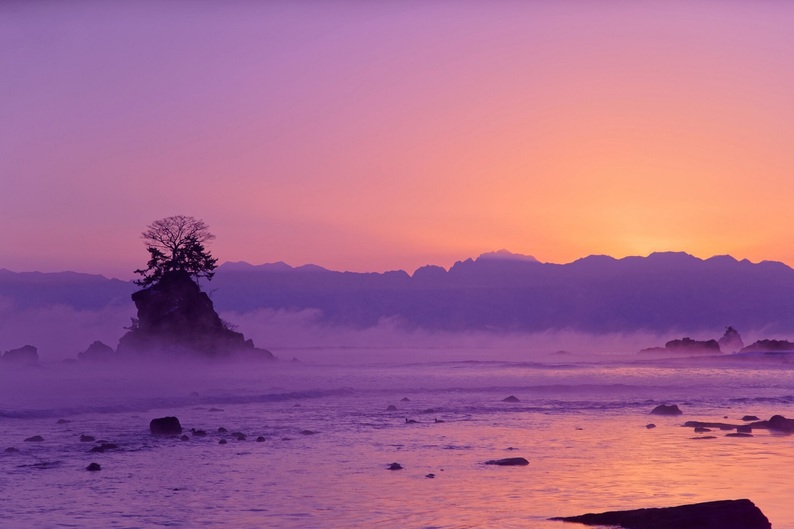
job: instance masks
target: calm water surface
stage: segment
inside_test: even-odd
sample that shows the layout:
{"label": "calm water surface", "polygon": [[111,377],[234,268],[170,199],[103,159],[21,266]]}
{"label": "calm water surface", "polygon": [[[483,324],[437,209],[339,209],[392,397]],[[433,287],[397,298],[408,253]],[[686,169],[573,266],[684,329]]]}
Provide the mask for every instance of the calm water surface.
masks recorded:
{"label": "calm water surface", "polygon": [[[335,527],[454,528],[568,528],[546,518],[595,511],[671,505],[720,499],[751,498],[778,528],[794,527],[793,487],[794,437],[759,430],[750,438],[729,438],[718,430],[712,440],[693,440],[693,429],[680,427],[685,420],[708,420],[738,423],[745,414],[794,416],[794,372],[789,365],[752,364],[649,365],[610,360],[603,362],[423,362],[388,365],[279,364],[262,366],[141,369],[52,365],[35,371],[0,371],[0,449],[15,447],[19,452],[0,452],[0,528],[91,527],[145,528],[164,527],[284,528]],[[206,429],[208,435],[187,440],[150,438],[147,426],[152,417],[177,415],[184,428]],[[648,412],[659,403],[678,403],[685,412],[684,417],[652,417]],[[521,456],[531,461],[528,467],[484,466],[486,459]],[[103,453],[89,452],[97,443],[80,443],[82,433],[120,446]],[[83,470],[91,461],[103,465],[100,473]],[[42,435],[43,443],[23,442],[31,435]],[[509,394],[520,398],[519,404],[502,402]],[[403,471],[386,470],[391,462],[401,463]],[[237,441],[230,432],[245,432],[247,440]]]}

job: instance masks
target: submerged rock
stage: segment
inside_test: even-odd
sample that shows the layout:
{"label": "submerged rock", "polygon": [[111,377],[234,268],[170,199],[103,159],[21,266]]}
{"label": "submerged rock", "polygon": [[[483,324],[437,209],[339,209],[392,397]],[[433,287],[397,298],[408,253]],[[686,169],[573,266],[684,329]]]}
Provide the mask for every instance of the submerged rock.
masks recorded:
{"label": "submerged rock", "polygon": [[264,442],[266,440],[265,437],[261,436],[259,436],[256,438],[256,442]]}
{"label": "submerged rock", "polygon": [[393,462],[386,468],[389,470],[400,470],[404,468],[398,463],[396,462]]}
{"label": "submerged rock", "polygon": [[665,508],[653,508],[585,514],[578,516],[552,518],[552,520],[581,523],[587,525],[602,525],[622,527],[628,529],[771,529],[771,524],[764,514],[748,499],[716,501]]}
{"label": "submerged rock", "polygon": [[26,442],[42,442],[44,441],[43,437],[39,435],[34,435],[23,440]]}
{"label": "submerged rock", "polygon": [[761,419],[760,418],[754,415],[746,415],[741,418],[742,421],[758,421]]}
{"label": "submerged rock", "polygon": [[17,448],[13,447],[7,447],[5,450],[6,453],[15,453],[20,451]]}
{"label": "submerged rock", "polygon": [[393,405],[389,405],[386,409],[386,411],[397,411],[397,407]]}
{"label": "submerged rock", "polygon": [[225,439],[220,439],[218,443],[219,444],[227,444],[227,440]]}
{"label": "submerged rock", "polygon": [[95,462],[91,462],[86,468],[87,471],[92,471],[92,472],[101,470],[101,465]]}
{"label": "submerged rock", "polygon": [[651,412],[651,414],[658,415],[665,415],[669,416],[682,415],[683,413],[677,405],[666,405],[662,404],[655,407]]}
{"label": "submerged rock", "polygon": [[520,401],[518,398],[512,395],[501,400],[504,402],[515,403],[519,403]]}
{"label": "submerged rock", "polygon": [[188,441],[191,439],[186,435],[182,435],[180,438],[181,441]]}
{"label": "submerged rock", "polygon": [[182,428],[178,418],[171,416],[168,417],[156,418],[150,422],[150,431],[152,435],[180,435],[182,432]]}
{"label": "submerged rock", "polygon": [[529,461],[522,457],[514,457],[512,458],[506,458],[494,460],[489,460],[484,463],[487,465],[510,466],[524,466],[529,465]]}

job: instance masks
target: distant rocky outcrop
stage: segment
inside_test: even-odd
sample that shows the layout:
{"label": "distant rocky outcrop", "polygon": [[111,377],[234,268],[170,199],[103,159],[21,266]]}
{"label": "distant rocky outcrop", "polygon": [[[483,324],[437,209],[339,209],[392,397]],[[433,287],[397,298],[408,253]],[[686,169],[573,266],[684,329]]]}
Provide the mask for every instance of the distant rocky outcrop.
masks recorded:
{"label": "distant rocky outcrop", "polygon": [[38,350],[35,346],[29,345],[25,345],[25,346],[7,351],[2,356],[0,359],[5,364],[17,366],[34,366],[38,364],[39,359],[38,354]]}
{"label": "distant rocky outcrop", "polygon": [[740,352],[744,353],[753,352],[787,352],[794,351],[794,343],[790,342],[787,340],[763,339],[764,340],[759,340],[748,346],[743,348]]}
{"label": "distant rocky outcrop", "polygon": [[771,529],[771,524],[762,511],[748,499],[715,501],[665,508],[654,508],[586,514],[578,516],[552,518],[552,520],[581,523],[586,525],[615,526],[631,529]]}
{"label": "distant rocky outcrop", "polygon": [[725,353],[734,353],[743,349],[744,345],[743,341],[738,331],[732,327],[728,326],[723,336],[718,341],[720,350]]}
{"label": "distant rocky outcrop", "polygon": [[721,354],[721,349],[719,343],[715,339],[705,340],[695,340],[687,337],[681,339],[677,339],[666,342],[664,347],[654,347],[641,350],[639,354],[655,354],[668,353],[678,355],[685,354],[694,356],[697,355],[708,355]]}
{"label": "distant rocky outcrop", "polygon": [[157,354],[162,353],[186,356],[198,354],[205,357],[223,357],[233,355],[272,359],[273,355],[268,350],[256,348],[251,340],[246,340],[242,334],[233,330],[218,316],[208,295],[200,290],[189,274],[181,271],[174,271],[166,274],[152,286],[133,293],[132,297],[138,312],[131,328],[120,340],[117,350],[119,355],[138,354]]}
{"label": "distant rocky outcrop", "polygon": [[105,361],[112,360],[115,356],[114,350],[109,346],[100,341],[94,341],[86,350],[78,354],[78,360],[97,362],[95,361]]}

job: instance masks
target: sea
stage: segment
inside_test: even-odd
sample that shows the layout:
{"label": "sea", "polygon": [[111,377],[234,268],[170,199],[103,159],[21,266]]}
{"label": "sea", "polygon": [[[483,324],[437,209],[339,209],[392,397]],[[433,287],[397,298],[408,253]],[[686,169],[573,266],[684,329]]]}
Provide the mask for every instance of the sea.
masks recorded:
{"label": "sea", "polygon": [[[744,415],[794,417],[794,365],[785,357],[764,356],[661,360],[605,353],[581,356],[562,353],[501,360],[486,349],[464,357],[421,350],[369,354],[317,349],[309,351],[284,351],[283,358],[299,357],[300,361],[241,363],[88,364],[55,362],[32,368],[0,367],[0,527],[5,528],[506,528],[565,529],[574,525],[548,519],[600,511],[669,506],[715,500],[747,498],[754,502],[777,528],[794,528],[794,436],[756,429],[750,437],[732,437],[720,430],[700,434],[682,424],[690,420],[742,424]],[[148,425],[153,418],[177,416],[187,438],[151,436]],[[655,416],[649,412],[659,404],[677,404],[683,412],[680,416]],[[524,466],[487,465],[486,461],[521,456],[530,462]],[[100,464],[100,471],[85,470],[90,463]],[[24,441],[38,435],[43,441]]]}

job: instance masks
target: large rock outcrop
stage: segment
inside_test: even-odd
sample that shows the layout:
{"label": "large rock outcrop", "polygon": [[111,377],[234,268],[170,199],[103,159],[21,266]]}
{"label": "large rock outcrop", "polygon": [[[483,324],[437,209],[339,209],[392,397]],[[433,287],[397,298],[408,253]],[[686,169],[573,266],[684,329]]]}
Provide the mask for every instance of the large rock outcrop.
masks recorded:
{"label": "large rock outcrop", "polygon": [[665,508],[654,508],[608,512],[569,517],[552,518],[560,521],[581,523],[586,525],[615,526],[631,529],[771,529],[771,524],[762,511],[748,499],[716,501]]}
{"label": "large rock outcrop", "polygon": [[37,347],[30,345],[25,345],[25,346],[7,351],[2,356],[0,359],[5,364],[17,366],[36,366],[39,360]]}
{"label": "large rock outcrop", "polygon": [[137,354],[167,354],[185,356],[223,357],[233,355],[239,355],[263,358],[274,358],[269,351],[255,347],[251,339],[247,340],[242,334],[233,330],[218,316],[208,295],[202,291],[187,273],[178,271],[165,274],[162,279],[152,286],[133,293],[132,297],[138,312],[131,328],[120,340],[117,350],[118,355]]}
{"label": "large rock outcrop", "polygon": [[733,327],[729,326],[722,337],[717,341],[722,352],[727,353],[734,353],[744,349],[744,344],[739,332],[734,329]]}

